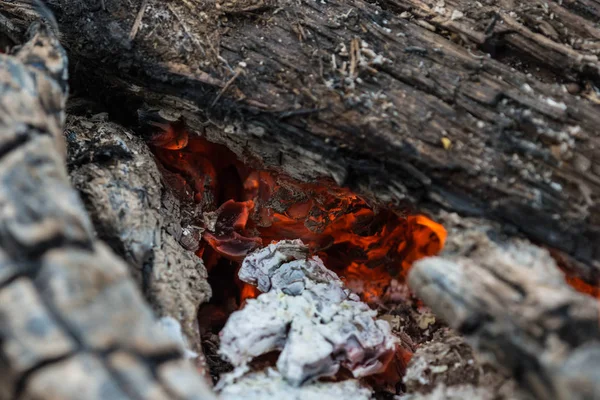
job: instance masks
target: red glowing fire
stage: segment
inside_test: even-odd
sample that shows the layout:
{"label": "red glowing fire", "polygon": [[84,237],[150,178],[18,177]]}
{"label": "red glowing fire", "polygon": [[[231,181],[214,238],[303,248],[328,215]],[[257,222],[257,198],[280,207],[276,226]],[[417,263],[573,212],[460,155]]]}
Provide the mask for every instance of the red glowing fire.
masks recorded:
{"label": "red glowing fire", "polygon": [[[438,253],[444,245],[446,231],[442,226],[422,215],[399,215],[387,209],[375,209],[359,196],[330,182],[300,183],[283,176],[249,168],[240,162],[227,148],[187,134],[183,126],[154,124],[163,130],[151,139],[156,156],[164,166],[182,177],[195,202],[200,203],[204,214],[204,220],[198,223],[204,227],[203,240],[197,253],[203,259],[211,277],[219,277],[212,285],[223,285],[223,280],[234,280],[237,285],[238,307],[243,306],[246,299],[256,297],[261,293],[253,286],[244,283],[235,277],[220,276],[231,264],[221,264],[222,260],[239,264],[249,252],[275,241],[287,239],[300,239],[345,281],[346,285],[369,303],[379,302],[392,279],[403,279],[412,263],[420,258]],[[228,316],[236,307],[231,301],[231,284],[214,289],[217,299],[201,311],[201,318],[216,326],[222,326]],[[413,353],[399,345],[395,355],[384,363],[387,367],[378,379],[391,383],[397,382],[403,374]]]}
{"label": "red glowing fire", "polygon": [[[203,238],[204,242],[198,253],[204,260],[210,272],[221,257],[240,263],[248,253],[271,242],[286,239],[301,239],[333,270],[344,279],[348,287],[360,294],[365,301],[373,302],[379,299],[392,278],[403,278],[412,263],[420,258],[438,253],[444,245],[446,231],[442,226],[422,215],[402,216],[386,209],[376,210],[359,196],[330,182],[300,183],[280,175],[251,169],[239,162],[233,153],[224,147],[187,134],[184,129],[170,126],[159,126],[164,130],[153,137],[151,143],[155,148],[155,153],[164,165],[182,175],[193,192],[195,201],[202,204],[203,210],[210,210],[205,215]],[[241,288],[241,300],[258,295],[253,286],[245,285]]]}

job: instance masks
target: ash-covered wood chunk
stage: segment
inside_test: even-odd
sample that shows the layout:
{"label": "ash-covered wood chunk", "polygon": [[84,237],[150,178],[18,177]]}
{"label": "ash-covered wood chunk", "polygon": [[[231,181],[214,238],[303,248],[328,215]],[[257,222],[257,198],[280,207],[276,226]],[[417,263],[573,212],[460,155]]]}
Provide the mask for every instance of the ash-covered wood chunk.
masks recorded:
{"label": "ash-covered wood chunk", "polygon": [[357,380],[348,380],[337,382],[316,382],[298,387],[291,386],[278,372],[270,368],[264,371],[250,373],[240,377],[236,376],[235,371],[221,378],[224,385],[220,384],[217,390],[222,389],[219,393],[222,400],[265,399],[292,400],[337,400],[344,398],[355,400],[366,400],[371,398],[372,391]]}
{"label": "ash-covered wood chunk", "polygon": [[[0,179],[0,351],[0,399],[129,400],[160,399],[146,394],[169,391],[168,399],[211,399],[212,393],[191,364],[182,360],[178,345],[156,324],[155,318],[128,274],[125,264],[94,235],[93,226],[78,195],[70,185],[65,165],[64,143],[61,143],[67,87],[67,60],[65,50],[60,46],[55,31],[35,22],[28,31],[29,41],[5,54],[0,54]],[[177,393],[161,374],[167,368],[177,379]],[[39,1],[31,11],[35,15],[41,8],[46,20],[50,14]],[[24,4],[14,3],[17,9]]]}
{"label": "ash-covered wood chunk", "polygon": [[49,367],[33,370],[19,398],[25,400],[56,399],[72,400],[91,399],[101,399],[128,400],[132,399],[113,377],[100,357],[86,353],[79,354],[60,362],[54,363]]}
{"label": "ash-covered wood chunk", "polygon": [[[564,277],[548,251],[523,240],[492,240],[482,229],[485,225],[461,217],[462,228],[449,237],[448,246],[440,256],[421,259],[414,264],[408,276],[408,282],[412,290],[439,316],[460,333],[465,335],[469,343],[503,372],[514,377],[523,388],[539,399],[600,399],[600,378],[597,366],[600,362],[600,310],[598,300],[577,292],[565,282]],[[454,217],[448,216],[450,223]]]}
{"label": "ash-covered wood chunk", "polygon": [[221,353],[237,367],[242,367],[255,357],[276,350],[282,350],[277,362],[277,368],[285,380],[294,387],[320,377],[336,375],[341,365],[351,371],[356,378],[378,373],[383,370],[393,355],[396,341],[387,322],[375,319],[376,313],[349,291],[335,274],[327,269],[318,257],[307,258],[309,249],[299,240],[278,242],[248,256],[243,263],[239,275],[243,281],[258,284],[259,289],[269,291],[249,301],[243,309],[232,314],[221,333]]}
{"label": "ash-covered wood chunk", "polygon": [[38,365],[67,356],[75,351],[77,344],[69,335],[65,334],[45,307],[43,300],[30,281],[24,278],[20,278],[4,287],[0,294],[0,354],[2,375],[0,373],[0,398],[9,398],[17,386],[17,381]]}

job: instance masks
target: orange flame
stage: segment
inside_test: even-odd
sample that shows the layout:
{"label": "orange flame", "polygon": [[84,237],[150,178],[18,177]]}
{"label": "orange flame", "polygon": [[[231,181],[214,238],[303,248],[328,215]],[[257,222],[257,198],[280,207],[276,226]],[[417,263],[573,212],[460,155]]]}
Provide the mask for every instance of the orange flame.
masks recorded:
{"label": "orange flame", "polygon": [[[389,210],[378,210],[370,206],[364,199],[345,188],[338,187],[330,182],[300,183],[280,175],[250,169],[239,161],[232,152],[225,147],[188,134],[181,125],[152,124],[164,131],[153,136],[150,142],[156,156],[166,168],[180,175],[187,193],[192,192],[194,200],[201,205],[205,220],[197,222],[204,226],[203,241],[197,254],[203,258],[210,276],[217,276],[216,282],[223,281],[214,269],[221,259],[240,263],[248,253],[273,241],[288,239],[301,239],[333,270],[343,279],[347,286],[369,303],[379,302],[393,279],[403,280],[411,266],[417,259],[437,254],[444,246],[447,234],[443,226],[422,215],[400,215]],[[382,361],[388,367],[377,378],[389,384],[396,384],[405,371],[413,350],[399,345],[393,359]],[[241,282],[235,275],[230,283],[239,295],[238,307],[243,307],[247,299],[259,296],[257,287]],[[222,325],[231,311],[230,304],[220,305],[211,304],[206,311],[209,326],[211,319]],[[576,278],[567,278],[568,282],[580,291],[599,297],[599,289]],[[232,289],[226,285],[225,290],[215,291],[228,299],[226,291]]]}
{"label": "orange flame", "polygon": [[[190,135],[181,127],[161,126],[163,133],[155,134],[151,141],[157,157],[166,167],[182,175],[193,192],[195,201],[201,204],[204,211],[211,211],[211,220],[203,234],[203,240],[214,251],[206,252],[202,246],[197,254],[204,257],[208,269],[212,268],[220,256],[239,263],[250,251],[274,241],[289,239],[301,239],[333,270],[339,274],[349,287],[360,293],[366,302],[378,301],[393,278],[403,278],[414,261],[420,258],[438,253],[443,247],[447,233],[441,225],[422,215],[402,216],[388,210],[375,210],[364,199],[345,188],[341,188],[329,182],[301,183],[268,172],[249,169],[237,160],[234,154],[224,147]],[[256,290],[244,284],[241,288],[241,301],[257,295]]]}
{"label": "orange flame", "polygon": [[242,308],[246,301],[246,300],[252,298],[256,298],[260,293],[260,292],[257,287],[245,283],[242,287],[240,295],[240,303]]}

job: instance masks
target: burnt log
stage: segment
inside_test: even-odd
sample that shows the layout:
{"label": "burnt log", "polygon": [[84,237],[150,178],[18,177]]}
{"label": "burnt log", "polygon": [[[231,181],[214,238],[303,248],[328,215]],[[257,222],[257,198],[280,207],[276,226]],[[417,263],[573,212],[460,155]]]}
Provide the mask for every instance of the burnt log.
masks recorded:
{"label": "burnt log", "polygon": [[[144,141],[128,130],[114,123],[106,121],[106,113],[97,113],[91,117],[72,115],[76,111],[83,114],[94,106],[75,99],[69,103],[65,131],[68,147],[67,165],[72,182],[81,195],[99,238],[103,240],[129,264],[131,274],[158,317],[172,317],[180,323],[188,345],[197,354],[202,355],[200,335],[197,317],[198,307],[211,297],[211,289],[207,281],[207,273],[202,260],[192,252],[199,246],[199,229],[193,225],[197,210],[186,208],[174,194],[165,188],[159,168]],[[203,360],[201,356],[196,360],[199,367],[203,367]]]}
{"label": "burnt log", "polygon": [[31,38],[12,55],[0,54],[0,101],[2,108],[0,115],[0,260],[0,399],[137,399],[146,398],[169,399],[196,399],[213,398],[211,393],[192,365],[183,360],[181,348],[157,323],[150,309],[144,302],[124,263],[95,237],[91,222],[77,193],[70,185],[65,163],[65,149],[63,136],[64,112],[67,93],[67,58],[52,29],[35,23],[28,32]]}
{"label": "burnt log", "polygon": [[597,367],[600,362],[600,305],[596,299],[579,293],[567,285],[562,274],[548,251],[521,240],[491,241],[486,234],[487,226],[481,221],[458,220],[453,216],[441,217],[451,230],[447,247],[440,256],[417,261],[409,273],[409,284],[416,294],[452,327],[465,336],[470,344],[508,374],[515,377],[523,387],[538,398],[567,399],[594,399],[600,397],[600,378]]}
{"label": "burnt log", "polygon": [[[501,233],[520,235],[556,251],[586,281],[596,283],[599,277],[600,207],[600,157],[597,131],[600,120],[598,7],[594,1],[487,1],[484,5],[465,0],[434,2],[414,0],[298,2],[257,0],[164,3],[157,1],[55,1],[50,2],[63,33],[62,38],[73,60],[73,82],[77,90],[112,107],[112,115],[129,124],[140,108],[153,107],[185,119],[189,130],[226,145],[249,164],[282,172],[305,181],[329,178],[382,204],[394,204],[399,210],[416,209],[444,210],[500,222]],[[30,19],[26,1],[0,1],[4,13],[16,30]]]}

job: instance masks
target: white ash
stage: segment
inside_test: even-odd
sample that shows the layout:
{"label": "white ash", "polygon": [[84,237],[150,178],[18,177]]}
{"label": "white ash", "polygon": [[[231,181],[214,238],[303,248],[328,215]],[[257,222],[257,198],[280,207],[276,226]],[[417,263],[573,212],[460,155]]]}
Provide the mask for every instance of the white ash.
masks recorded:
{"label": "white ash", "polygon": [[375,320],[376,313],[349,291],[335,274],[327,269],[318,257],[307,258],[309,249],[299,240],[278,242],[251,254],[244,261],[239,274],[243,281],[256,284],[261,291],[268,291],[254,299],[249,300],[244,308],[232,314],[221,333],[221,344],[220,351],[235,367],[243,367],[255,357],[272,351],[281,350],[277,363],[278,371],[289,384],[297,386],[320,377],[336,375],[341,365],[351,371],[356,378],[380,372],[385,366],[385,361],[391,357],[395,349],[396,341],[387,322],[382,320]]}
{"label": "white ash", "polygon": [[276,370],[269,368],[267,370],[246,374],[240,377],[233,373],[223,376],[216,388],[222,400],[246,400],[267,399],[290,400],[339,400],[343,398],[355,400],[367,400],[371,398],[372,390],[363,385],[358,380],[348,380],[337,382],[316,382],[298,387],[291,386]]}
{"label": "white ash", "polygon": [[190,349],[187,340],[183,334],[180,323],[175,319],[169,316],[159,318],[158,323],[159,325],[170,338],[176,342],[179,346],[186,359],[193,359],[199,356],[198,354]]}
{"label": "white ash", "polygon": [[435,387],[433,391],[429,393],[413,393],[394,397],[395,400],[462,400],[466,399],[473,400],[492,400],[503,397],[496,394],[491,388],[485,387],[480,387],[469,385],[465,385],[447,386],[442,384]]}
{"label": "white ash", "polygon": [[308,258],[308,247],[300,240],[284,240],[268,246],[250,254],[245,258],[238,274],[239,278],[243,281],[257,286],[260,291],[264,293],[271,291],[271,289],[280,290],[284,293],[293,296],[301,294],[305,289],[307,282],[313,287],[319,283],[329,285],[341,299],[349,298],[359,302],[359,298],[344,287],[343,283],[336,274],[326,268],[318,257]]}

